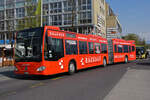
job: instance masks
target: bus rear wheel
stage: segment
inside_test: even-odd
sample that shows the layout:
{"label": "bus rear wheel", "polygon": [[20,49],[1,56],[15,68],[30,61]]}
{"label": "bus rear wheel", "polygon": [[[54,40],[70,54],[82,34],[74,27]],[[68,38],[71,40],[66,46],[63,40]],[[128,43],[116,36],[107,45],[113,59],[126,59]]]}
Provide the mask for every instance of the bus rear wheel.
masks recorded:
{"label": "bus rear wheel", "polygon": [[76,69],[75,63],[74,62],[70,62],[69,65],[68,74],[71,75],[75,73]]}
{"label": "bus rear wheel", "polygon": [[107,62],[105,57],[103,60],[103,67],[106,67],[107,66]]}

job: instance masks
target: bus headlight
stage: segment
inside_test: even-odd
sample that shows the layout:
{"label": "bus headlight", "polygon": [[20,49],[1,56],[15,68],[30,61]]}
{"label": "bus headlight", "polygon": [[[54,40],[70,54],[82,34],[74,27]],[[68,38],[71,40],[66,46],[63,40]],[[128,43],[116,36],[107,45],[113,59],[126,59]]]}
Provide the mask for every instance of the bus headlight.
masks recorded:
{"label": "bus headlight", "polygon": [[44,66],[40,66],[42,67],[37,68],[37,71],[43,71],[47,68]]}

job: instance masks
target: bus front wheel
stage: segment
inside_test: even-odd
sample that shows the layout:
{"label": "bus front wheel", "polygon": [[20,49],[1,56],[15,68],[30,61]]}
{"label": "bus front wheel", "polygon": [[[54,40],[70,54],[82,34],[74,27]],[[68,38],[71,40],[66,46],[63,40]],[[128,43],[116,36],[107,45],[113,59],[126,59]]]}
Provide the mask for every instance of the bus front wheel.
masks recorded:
{"label": "bus front wheel", "polygon": [[128,63],[128,57],[126,55],[125,59],[125,63]]}
{"label": "bus front wheel", "polygon": [[71,75],[75,73],[76,69],[74,62],[70,62],[69,65],[68,74]]}

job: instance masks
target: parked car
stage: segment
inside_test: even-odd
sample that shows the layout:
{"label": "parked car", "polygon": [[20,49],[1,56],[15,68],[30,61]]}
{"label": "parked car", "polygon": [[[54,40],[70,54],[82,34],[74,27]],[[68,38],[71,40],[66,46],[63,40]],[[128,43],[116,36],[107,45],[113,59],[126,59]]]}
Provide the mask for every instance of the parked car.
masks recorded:
{"label": "parked car", "polygon": [[136,58],[139,59],[146,59],[148,56],[149,55],[145,48],[142,46],[140,47],[136,47]]}

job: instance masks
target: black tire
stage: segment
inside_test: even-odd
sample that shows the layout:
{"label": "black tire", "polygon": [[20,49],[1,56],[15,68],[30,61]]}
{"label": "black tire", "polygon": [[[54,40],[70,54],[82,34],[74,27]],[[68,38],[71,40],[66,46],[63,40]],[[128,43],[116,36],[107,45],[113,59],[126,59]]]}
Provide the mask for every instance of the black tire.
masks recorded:
{"label": "black tire", "polygon": [[71,61],[69,64],[68,69],[68,74],[71,75],[75,73],[76,72],[76,68],[75,63]]}
{"label": "black tire", "polygon": [[126,55],[125,59],[125,63],[128,63],[128,57]]}
{"label": "black tire", "polygon": [[107,66],[107,62],[105,57],[103,60],[103,67],[106,67]]}

